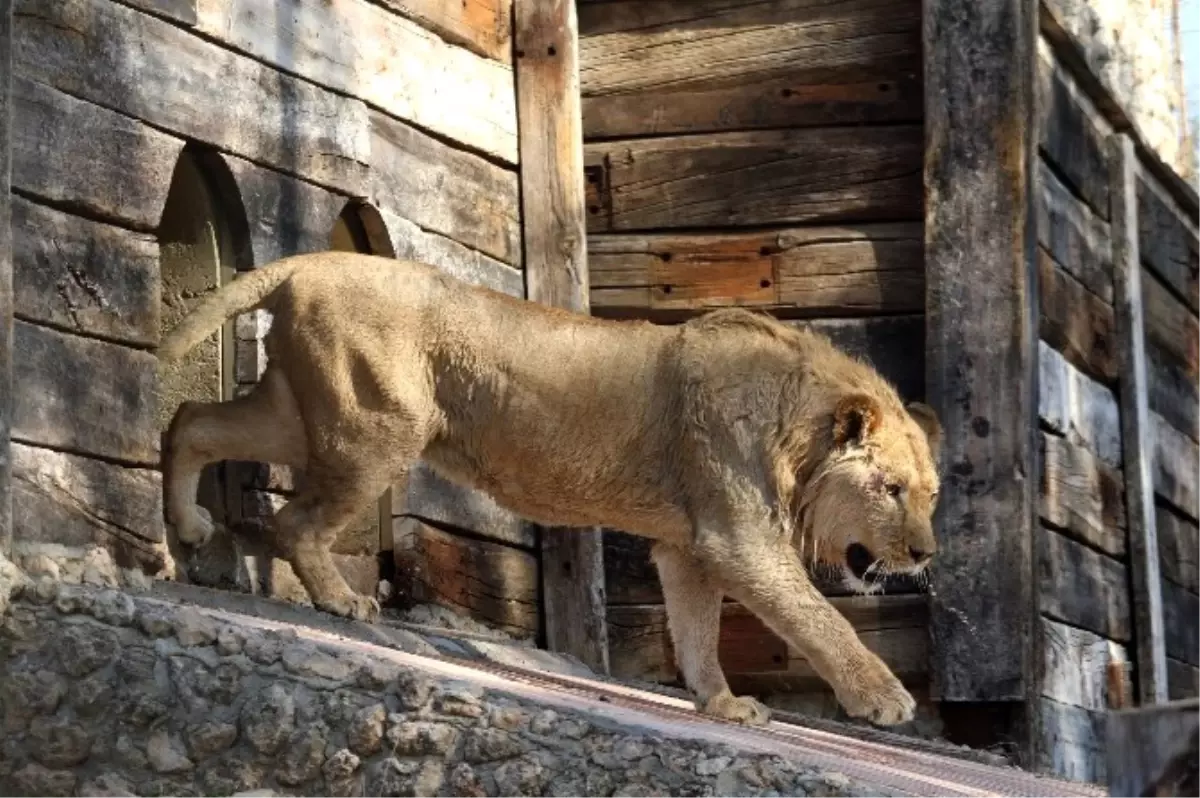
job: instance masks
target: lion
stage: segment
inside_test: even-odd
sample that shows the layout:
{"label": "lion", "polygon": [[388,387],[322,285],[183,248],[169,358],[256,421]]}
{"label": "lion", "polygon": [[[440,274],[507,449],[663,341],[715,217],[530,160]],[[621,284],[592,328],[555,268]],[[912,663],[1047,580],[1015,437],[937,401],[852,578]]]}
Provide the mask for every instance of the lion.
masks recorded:
{"label": "lion", "polygon": [[679,668],[702,714],[753,725],[767,723],[770,711],[751,696],[733,696],[717,658],[722,596],[732,596],[805,656],[848,713],[886,727],[911,720],[916,704],[904,686],[810,581],[800,551],[841,570],[852,587],[867,593],[884,573],[921,574],[937,549],[930,522],[939,490],[936,459],[942,431],[930,407],[908,403],[873,368],[838,351],[827,338],[742,309],[718,309],[676,326],[599,319],[548,307],[455,280],[426,264],[342,251],[284,258],[238,278],[209,296],[161,342],[160,358],[176,360],[237,314],[261,307],[274,316],[265,342],[268,365],[253,393],[222,403],[183,402],[172,420],[164,446],[167,519],[185,545],[203,545],[213,533],[213,522],[195,502],[201,468],[221,459],[268,462],[303,469],[305,486],[272,519],[275,542],[320,610],[368,621],[380,612],[374,599],[354,593],[335,567],[328,549],[342,528],[422,459],[447,479],[484,491],[518,516],[548,527],[608,527],[651,538]]}

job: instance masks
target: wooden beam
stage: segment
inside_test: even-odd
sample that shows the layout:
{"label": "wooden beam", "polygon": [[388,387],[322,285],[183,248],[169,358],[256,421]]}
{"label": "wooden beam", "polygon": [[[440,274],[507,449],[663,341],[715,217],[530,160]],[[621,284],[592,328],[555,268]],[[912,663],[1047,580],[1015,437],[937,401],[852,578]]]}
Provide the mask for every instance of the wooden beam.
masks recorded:
{"label": "wooden beam", "polygon": [[1157,706],[1117,712],[1110,715],[1107,724],[1107,784],[1110,796],[1181,795],[1196,794],[1185,790],[1186,781],[1191,781],[1191,789],[1195,789],[1195,754],[1200,734],[1200,701],[1192,699]]}
{"label": "wooden beam", "polygon": [[1139,251],[1136,182],[1137,159],[1132,139],[1125,133],[1110,138],[1110,156],[1112,209],[1112,241],[1121,417],[1128,526],[1138,690],[1142,703],[1160,703],[1168,698],[1160,570],[1154,504],[1153,464],[1154,441],[1149,410],[1142,274]]}
{"label": "wooden beam", "polygon": [[927,400],[935,407],[945,431],[943,488],[937,529],[939,566],[932,571],[931,660],[932,698],[944,701],[1020,701],[1028,698],[1031,652],[1012,644],[1013,638],[1031,641],[1034,616],[1032,540],[1037,485],[1036,352],[1037,297],[1033,200],[1035,130],[1034,87],[1036,4],[1028,0],[981,3],[971,0],[928,0],[923,7],[925,126]]}
{"label": "wooden beam", "polygon": [[[584,180],[581,115],[579,101],[578,33],[574,0],[518,0],[514,4],[514,29],[526,289],[528,299],[585,314],[589,312],[589,282],[586,252]],[[602,540],[602,530],[542,529],[542,606],[548,649],[573,655],[601,673],[609,671]]]}
{"label": "wooden beam", "polygon": [[10,133],[12,121],[11,102],[12,48],[11,42],[12,0],[0,0],[0,555],[8,556],[11,552],[12,529],[11,474],[11,454],[10,435],[12,412],[12,348],[13,320],[12,252],[10,214],[11,181]]}

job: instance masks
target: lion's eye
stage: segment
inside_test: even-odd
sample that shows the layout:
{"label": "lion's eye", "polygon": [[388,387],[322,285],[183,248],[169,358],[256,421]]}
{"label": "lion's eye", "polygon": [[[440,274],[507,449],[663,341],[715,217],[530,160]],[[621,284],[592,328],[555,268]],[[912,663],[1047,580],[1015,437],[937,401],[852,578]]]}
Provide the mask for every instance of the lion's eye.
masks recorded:
{"label": "lion's eye", "polygon": [[902,486],[897,483],[891,483],[886,486],[886,490],[889,495],[893,497],[899,497],[902,491]]}

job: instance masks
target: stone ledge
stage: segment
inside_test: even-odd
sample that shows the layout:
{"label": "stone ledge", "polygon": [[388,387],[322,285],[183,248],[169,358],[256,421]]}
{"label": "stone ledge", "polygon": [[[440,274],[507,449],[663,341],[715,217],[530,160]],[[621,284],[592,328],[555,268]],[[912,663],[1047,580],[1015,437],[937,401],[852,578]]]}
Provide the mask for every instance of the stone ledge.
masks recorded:
{"label": "stone ledge", "polygon": [[405,631],[349,622],[262,599],[163,585],[138,593],[86,585],[66,585],[44,575],[20,589],[0,627],[0,794],[74,795],[226,795],[264,790],[298,795],[840,795],[887,794],[880,790],[762,750],[725,725],[664,720],[646,712],[610,706],[590,696],[524,685],[444,658],[429,657],[429,641]]}

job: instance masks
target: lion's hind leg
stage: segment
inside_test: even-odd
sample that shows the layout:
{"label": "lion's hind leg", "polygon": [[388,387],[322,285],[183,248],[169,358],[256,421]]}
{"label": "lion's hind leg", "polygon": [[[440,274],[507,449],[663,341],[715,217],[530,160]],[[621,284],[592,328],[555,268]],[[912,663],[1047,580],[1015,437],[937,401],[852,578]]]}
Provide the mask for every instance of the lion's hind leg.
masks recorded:
{"label": "lion's hind leg", "polygon": [[696,559],[677,547],[659,543],[654,547],[652,555],[660,577],[667,613],[668,624],[678,665],[688,687],[696,696],[697,708],[705,714],[750,725],[764,725],[770,718],[769,710],[751,696],[734,696],[730,690],[718,658],[719,627],[723,592],[719,584]]}
{"label": "lion's hind leg", "polygon": [[185,402],[177,409],[167,434],[164,462],[167,518],[183,543],[202,546],[213,534],[212,517],[195,502],[202,469],[209,464],[225,460],[244,460],[303,467],[307,457],[304,429],[295,399],[282,373],[269,367],[256,387],[247,395],[230,401],[209,403]]}

